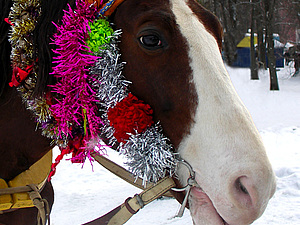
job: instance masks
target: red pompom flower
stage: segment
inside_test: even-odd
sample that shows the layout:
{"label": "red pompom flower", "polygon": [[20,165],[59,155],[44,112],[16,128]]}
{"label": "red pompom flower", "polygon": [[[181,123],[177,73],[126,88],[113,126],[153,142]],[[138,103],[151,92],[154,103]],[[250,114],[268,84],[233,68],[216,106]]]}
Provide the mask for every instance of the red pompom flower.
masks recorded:
{"label": "red pompom flower", "polygon": [[115,107],[109,109],[107,115],[110,122],[110,126],[114,127],[115,131],[114,135],[118,142],[125,142],[129,137],[129,133],[134,134],[137,132],[141,133],[147,129],[147,127],[151,126],[153,123],[152,115],[153,111],[149,105],[140,100],[129,92],[128,96],[118,103],[117,103]]}

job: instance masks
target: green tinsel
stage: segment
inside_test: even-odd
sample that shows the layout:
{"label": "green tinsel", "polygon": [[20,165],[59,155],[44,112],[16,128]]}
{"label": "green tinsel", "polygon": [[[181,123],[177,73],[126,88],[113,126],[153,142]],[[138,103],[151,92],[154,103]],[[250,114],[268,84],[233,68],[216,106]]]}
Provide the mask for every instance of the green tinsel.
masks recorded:
{"label": "green tinsel", "polygon": [[89,23],[90,28],[89,33],[89,40],[87,40],[87,44],[91,51],[95,53],[99,52],[99,49],[105,49],[105,45],[109,43],[111,38],[110,38],[113,34],[114,31],[113,30],[110,25],[108,21],[104,19],[97,19],[99,20],[95,20],[93,23]]}

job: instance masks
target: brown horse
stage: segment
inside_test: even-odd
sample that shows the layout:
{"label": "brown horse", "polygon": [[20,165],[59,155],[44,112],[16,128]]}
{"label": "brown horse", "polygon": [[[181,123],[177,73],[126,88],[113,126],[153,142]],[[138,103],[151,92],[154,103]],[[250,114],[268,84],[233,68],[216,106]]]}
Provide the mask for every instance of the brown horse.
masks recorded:
{"label": "brown horse", "polygon": [[[133,81],[129,91],[153,107],[155,121],[160,121],[165,134],[170,140],[181,157],[191,164],[196,173],[196,179],[200,187],[192,188],[189,202],[191,215],[195,225],[222,224],[250,224],[262,214],[275,190],[275,178],[259,134],[252,121],[251,117],[234,90],[221,58],[220,52],[222,39],[222,29],[216,17],[201,6],[194,0],[125,0],[108,19],[123,31],[119,46],[123,61],[127,62],[123,72],[127,80]],[[8,86],[8,82],[11,78],[10,47],[7,38],[9,25],[2,21],[7,15],[12,4],[11,0],[1,0],[1,25],[0,29],[1,65],[0,76],[1,80],[0,115],[0,177],[8,181],[28,168],[50,150],[50,140],[42,137],[30,112],[26,111],[16,90]],[[38,48],[38,56],[40,68],[36,96],[44,93],[46,86],[52,82],[48,77],[51,67],[51,53],[49,43],[55,28],[50,21],[57,23],[67,2],[66,0],[42,0],[42,15],[34,33],[34,41]],[[0,224],[36,224],[36,209],[29,207],[0,215]],[[51,184],[48,182],[41,195],[52,205],[54,196]],[[177,171],[183,186],[189,174],[182,167]]]}

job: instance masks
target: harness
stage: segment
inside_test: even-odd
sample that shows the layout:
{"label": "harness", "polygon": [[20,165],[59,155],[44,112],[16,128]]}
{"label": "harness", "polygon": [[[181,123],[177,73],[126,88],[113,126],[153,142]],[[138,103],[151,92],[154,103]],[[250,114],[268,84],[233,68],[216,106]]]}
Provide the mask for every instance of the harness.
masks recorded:
{"label": "harness", "polygon": [[[132,173],[105,157],[98,154],[93,154],[93,158],[106,169],[127,182],[143,190],[142,192],[126,199],[124,203],[102,216],[90,222],[86,223],[88,225],[98,224],[119,225],[123,224],[131,218],[135,214],[146,205],[162,196],[170,197],[174,197],[174,192],[186,192],[185,196],[180,209],[176,217],[181,217],[187,204],[187,202],[191,187],[196,186],[195,178],[195,174],[191,166],[185,160],[180,160],[179,164],[186,166],[189,171],[190,175],[187,181],[187,185],[182,188],[176,188],[176,184],[173,178],[167,176],[156,183],[148,182],[145,184],[141,178],[135,178]],[[46,220],[50,225],[50,220],[49,216],[50,210],[47,200],[43,199],[40,194],[46,183],[52,161],[52,151],[49,151],[46,155],[28,169],[17,176],[12,180],[7,183],[4,179],[0,179],[0,214],[9,212],[23,208],[36,207],[38,210],[38,224],[46,224]]]}
{"label": "harness", "polygon": [[[50,209],[47,200],[42,198],[40,194],[46,184],[47,178],[51,167],[52,161],[52,151],[50,151],[27,170],[23,172],[17,176],[13,179],[7,182],[3,179],[0,178],[0,214],[13,211],[18,209],[25,208],[36,207],[38,210],[38,215],[37,219],[39,224],[46,224],[46,220],[49,216]],[[49,218],[47,223],[50,223]]]}

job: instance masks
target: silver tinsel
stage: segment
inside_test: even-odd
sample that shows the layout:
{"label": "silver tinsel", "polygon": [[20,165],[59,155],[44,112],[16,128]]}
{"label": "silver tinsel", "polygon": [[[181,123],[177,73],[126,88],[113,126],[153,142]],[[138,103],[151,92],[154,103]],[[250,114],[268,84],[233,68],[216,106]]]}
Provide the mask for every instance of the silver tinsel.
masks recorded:
{"label": "silver tinsel", "polygon": [[172,176],[175,171],[177,161],[175,157],[175,153],[171,152],[172,146],[169,139],[162,134],[162,130],[161,126],[157,123],[142,133],[131,134],[129,139],[125,144],[121,143],[118,149],[121,153],[125,155],[128,161],[126,163],[129,167],[131,172],[137,176],[142,177],[144,182],[147,181],[156,182],[160,179],[166,176]]}
{"label": "silver tinsel", "polygon": [[117,46],[117,38],[121,35],[121,31],[116,31],[112,37],[107,37],[111,39],[110,44],[105,45],[96,55],[100,57],[96,63],[95,66],[90,69],[90,74],[94,74],[98,76],[98,80],[93,83],[94,90],[97,90],[96,96],[101,102],[101,106],[106,110],[113,107],[128,95],[128,86],[131,82],[127,81],[122,74],[122,71],[125,63],[120,61],[120,57],[119,50]]}
{"label": "silver tinsel", "polygon": [[97,54],[99,58],[96,63],[95,66],[90,68],[90,75],[94,75],[96,79],[93,84],[93,89],[96,93],[96,96],[99,100],[100,108],[100,112],[103,124],[103,127],[101,127],[102,134],[109,140],[109,144],[112,145],[116,144],[117,141],[113,134],[114,134],[114,128],[110,126],[107,116],[107,112],[109,108],[113,108],[114,106],[128,95],[128,86],[130,82],[126,80],[122,74],[122,71],[125,63],[120,61],[120,57],[119,50],[117,46],[117,42],[118,38],[121,34],[121,31],[117,30],[112,37],[107,37],[111,39],[111,42],[103,47]]}
{"label": "silver tinsel", "polygon": [[[160,179],[168,175],[170,176],[174,173],[177,161],[175,155],[172,151],[173,148],[168,138],[163,135],[161,126],[158,123],[141,133],[130,134],[129,140],[125,143],[120,143],[117,150],[126,156],[127,160],[126,164],[134,175],[142,178],[145,185],[146,181],[156,182]],[[96,93],[97,98],[100,100],[100,112],[102,116],[103,125],[102,130],[103,135],[108,139],[111,145],[117,144],[117,140],[114,136],[114,128],[109,123],[107,116],[108,108],[113,108],[116,104],[126,98],[129,92],[128,87],[131,82],[127,81],[122,74],[122,71],[125,63],[120,61],[120,57],[119,50],[117,46],[117,40],[121,33],[120,31],[116,31],[111,39],[111,42],[99,51],[96,55],[100,57],[94,67],[90,68],[90,74],[98,78],[93,82],[93,89]]]}

